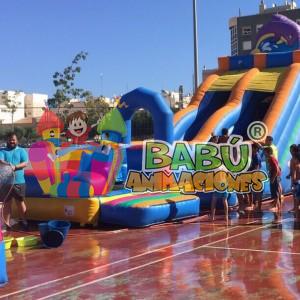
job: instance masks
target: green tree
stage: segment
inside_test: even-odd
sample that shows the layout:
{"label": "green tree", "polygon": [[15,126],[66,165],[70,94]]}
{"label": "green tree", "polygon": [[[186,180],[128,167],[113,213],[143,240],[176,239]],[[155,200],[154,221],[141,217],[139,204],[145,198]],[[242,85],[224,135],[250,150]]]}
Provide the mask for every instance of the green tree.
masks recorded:
{"label": "green tree", "polygon": [[87,98],[85,102],[85,107],[87,115],[91,124],[93,124],[95,123],[107,113],[110,111],[110,107],[109,106],[105,101],[103,97],[93,97],[91,96]]}
{"label": "green tree", "polygon": [[33,140],[37,139],[38,137],[38,136],[34,128],[29,127],[25,127],[27,128],[24,128],[23,135],[24,141],[25,139],[26,144],[30,144],[32,141]]}
{"label": "green tree", "polygon": [[77,99],[84,99],[92,94],[88,91],[84,90],[85,89],[75,87],[75,81],[76,77],[81,71],[80,63],[86,59],[88,54],[87,52],[82,51],[76,55],[72,61],[71,65],[65,67],[62,72],[55,72],[53,76],[53,83],[56,89],[56,90],[52,98],[48,99],[48,106],[54,108],[58,108],[58,114],[60,114],[60,110],[63,109],[63,114],[64,116],[72,105],[70,103],[70,99],[74,98]]}
{"label": "green tree", "polygon": [[153,122],[151,114],[148,111],[144,110],[139,110],[133,115],[132,120],[132,139],[135,140],[142,140],[149,139],[153,138]]}
{"label": "green tree", "polygon": [[0,129],[0,139],[1,143],[5,143],[6,141],[6,136],[8,132],[8,130],[3,128],[2,126]]}
{"label": "green tree", "polygon": [[16,126],[14,130],[14,132],[15,132],[17,136],[19,141],[22,142],[24,136],[25,128],[21,127],[17,126],[19,127]]}
{"label": "green tree", "polygon": [[[87,114],[89,121],[90,124],[95,124],[107,113],[111,110],[111,109],[102,96],[98,97],[89,96],[86,100],[85,103],[86,114]],[[96,135],[97,134],[95,126],[92,131],[90,133],[90,137],[92,137]]]}
{"label": "green tree", "polygon": [[21,92],[20,91],[16,91],[12,93],[12,94],[7,91],[5,91],[4,90],[3,95],[5,98],[4,103],[9,110],[10,110],[11,116],[11,130],[14,131],[14,115],[20,105],[18,98]]}

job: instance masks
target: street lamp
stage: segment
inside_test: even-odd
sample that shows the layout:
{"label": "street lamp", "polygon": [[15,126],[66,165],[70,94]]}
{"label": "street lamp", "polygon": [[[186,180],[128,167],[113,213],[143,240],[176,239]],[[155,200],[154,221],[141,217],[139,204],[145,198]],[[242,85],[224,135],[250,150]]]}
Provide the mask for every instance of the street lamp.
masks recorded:
{"label": "street lamp", "polygon": [[198,42],[197,23],[197,0],[193,0],[193,23],[194,31],[193,29],[194,35],[194,92],[196,92],[198,87]]}

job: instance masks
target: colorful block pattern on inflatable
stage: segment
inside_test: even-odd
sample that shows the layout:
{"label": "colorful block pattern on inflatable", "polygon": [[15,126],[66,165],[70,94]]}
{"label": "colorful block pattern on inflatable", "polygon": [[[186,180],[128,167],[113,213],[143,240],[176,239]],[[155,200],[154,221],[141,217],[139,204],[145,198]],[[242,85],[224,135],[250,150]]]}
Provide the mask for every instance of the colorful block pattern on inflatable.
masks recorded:
{"label": "colorful block pattern on inflatable", "polygon": [[131,227],[143,227],[163,222],[195,216],[199,215],[200,209],[200,202],[198,197],[194,195],[185,195],[178,193],[165,193],[160,192],[156,193],[130,193],[113,195],[106,197],[100,197],[101,206],[100,207],[100,222],[104,223],[121,225]]}
{"label": "colorful block pattern on inflatable", "polygon": [[76,146],[64,148],[63,147],[57,148],[50,142],[46,141],[42,141],[34,144],[29,150],[29,156],[33,174],[35,175],[42,190],[45,195],[50,195],[54,197],[78,197],[80,198],[98,196],[108,193],[112,187],[114,181],[121,165],[123,157],[121,149],[117,145],[113,143],[105,145],[105,150],[103,145],[95,144],[85,144],[80,147]]}
{"label": "colorful block pattern on inflatable", "polygon": [[[37,189],[40,193],[40,197],[48,196],[59,197],[87,198],[106,194],[111,190],[120,168],[123,160],[123,152],[119,144],[126,133],[126,126],[119,111],[116,108],[111,111],[97,124],[87,126],[87,116],[84,112],[78,111],[74,112],[67,117],[68,128],[67,135],[71,139],[66,142],[62,143],[60,134],[64,128],[64,124],[56,114],[46,109],[38,124],[37,129],[43,140],[33,144],[29,150],[29,157],[31,168],[26,173],[36,177]],[[97,143],[86,140],[92,127],[98,125],[98,133],[103,137],[101,143]]]}

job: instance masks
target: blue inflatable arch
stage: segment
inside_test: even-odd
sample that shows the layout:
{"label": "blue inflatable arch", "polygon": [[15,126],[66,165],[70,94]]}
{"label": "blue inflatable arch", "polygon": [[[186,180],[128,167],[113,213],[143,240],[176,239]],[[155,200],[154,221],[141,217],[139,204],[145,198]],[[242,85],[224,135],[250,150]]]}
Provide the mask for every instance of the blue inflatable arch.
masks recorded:
{"label": "blue inflatable arch", "polygon": [[120,112],[126,124],[127,130],[127,135],[124,139],[124,143],[131,144],[131,120],[134,114],[137,110],[142,108],[149,111],[153,119],[153,123],[154,139],[158,140],[162,140],[171,143],[173,142],[173,113],[162,96],[159,94],[145,88],[138,88],[126,94],[122,97],[118,106]]}

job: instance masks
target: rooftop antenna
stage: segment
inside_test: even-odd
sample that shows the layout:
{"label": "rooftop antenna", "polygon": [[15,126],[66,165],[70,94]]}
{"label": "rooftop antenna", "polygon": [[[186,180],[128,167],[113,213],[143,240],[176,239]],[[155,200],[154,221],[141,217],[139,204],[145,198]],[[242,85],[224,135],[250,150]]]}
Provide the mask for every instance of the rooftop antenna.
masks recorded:
{"label": "rooftop antenna", "polygon": [[265,11],[267,7],[264,1],[265,0],[262,0],[260,1],[259,10],[261,14],[265,12],[263,11]]}
{"label": "rooftop antenna", "polygon": [[239,8],[239,17],[241,17],[241,8]]}

